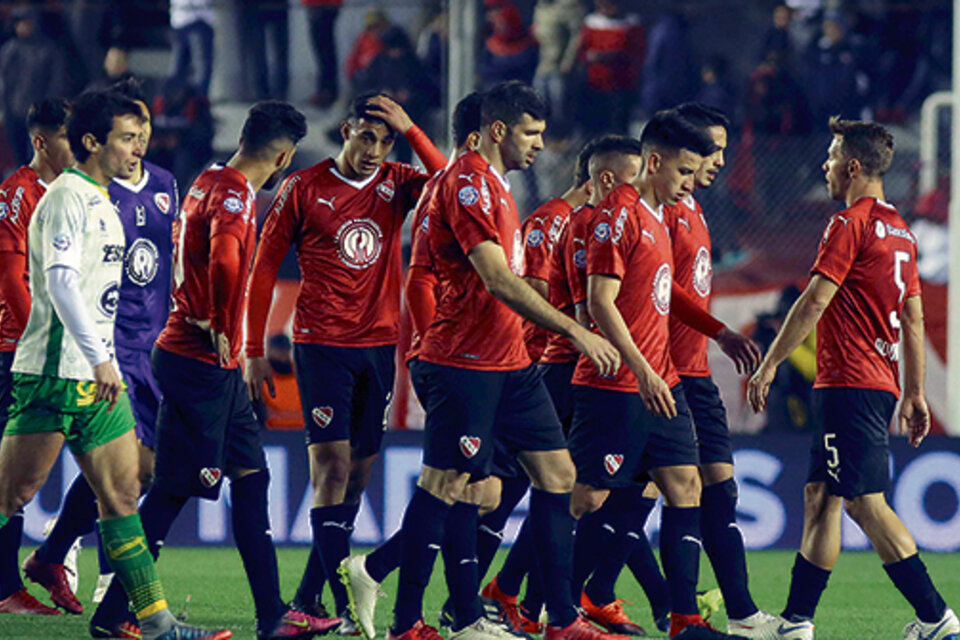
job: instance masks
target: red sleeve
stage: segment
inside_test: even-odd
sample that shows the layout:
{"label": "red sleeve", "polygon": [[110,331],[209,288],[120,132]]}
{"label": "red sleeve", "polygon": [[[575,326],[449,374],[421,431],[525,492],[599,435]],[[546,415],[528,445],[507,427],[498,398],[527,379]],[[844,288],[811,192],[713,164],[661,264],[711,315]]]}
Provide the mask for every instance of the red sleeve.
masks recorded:
{"label": "red sleeve", "polygon": [[920,279],[918,271],[918,259],[916,245],[914,241],[912,250],[911,263],[907,271],[906,284],[906,297],[920,296],[922,292]]}
{"label": "red sleeve", "polygon": [[536,212],[523,224],[524,254],[524,271],[523,276],[547,281],[549,276],[549,261],[550,255],[546,235],[542,227],[543,218],[537,217]]}
{"label": "red sleeve", "polygon": [[816,260],[811,270],[812,273],[819,273],[839,286],[843,283],[856,258],[860,245],[864,222],[858,218],[853,218],[851,214],[845,210],[833,216],[827,225],[820,243]]}
{"label": "red sleeve", "polygon": [[685,292],[677,282],[673,280],[672,285],[670,314],[684,324],[713,339],[721,330],[725,328],[725,324],[700,307],[695,299]]}
{"label": "red sleeve", "polygon": [[[484,207],[490,207],[489,186],[484,179],[471,173],[469,178],[450,175],[445,181],[443,193],[448,200],[444,213],[455,237],[465,255],[474,247],[485,241],[492,240],[502,245],[498,230],[489,211],[485,211]],[[486,189],[487,198],[481,196]]]}
{"label": "red sleeve", "polygon": [[27,256],[27,224],[29,217],[22,214],[15,216],[10,214],[6,194],[0,190],[0,251],[17,253]]}
{"label": "red sleeve", "polygon": [[[412,237],[410,266],[430,268],[432,263],[429,247],[429,238],[428,231],[430,222],[429,217],[429,204],[422,204],[416,212],[411,232]],[[427,195],[435,195],[435,189],[433,193]]]}
{"label": "red sleeve", "polygon": [[432,174],[446,167],[448,160],[446,156],[439,150],[428,136],[415,124],[405,133],[405,137],[418,157],[422,160],[429,174]]}
{"label": "red sleeve", "polygon": [[243,301],[244,286],[237,286],[240,279],[242,242],[232,234],[222,233],[212,237],[210,247],[211,256],[209,268],[209,298],[211,302],[211,327],[214,331],[234,336],[233,327],[228,326],[231,318],[238,317],[233,312]]}
{"label": "red sleeve", "polygon": [[287,179],[275,199],[267,216],[261,235],[255,258],[249,285],[249,298],[246,319],[246,357],[262,357],[264,353],[264,342],[267,321],[273,297],[273,293],[279,268],[289,248],[295,239],[300,220],[298,201],[300,176],[296,174]]}
{"label": "red sleeve", "polygon": [[598,207],[588,224],[585,236],[586,252],[586,275],[605,275],[622,279],[625,273],[623,254],[625,248],[630,241],[630,234],[625,231],[615,242],[612,237],[611,221],[610,215]]}
{"label": "red sleeve", "polygon": [[21,332],[26,325],[29,315],[31,304],[30,292],[24,276],[27,267],[26,256],[21,253],[0,249],[0,295],[5,305],[10,311]]}
{"label": "red sleeve", "polygon": [[411,266],[408,273],[408,277],[405,290],[407,303],[412,318],[415,331],[422,336],[432,321],[435,314],[436,306],[435,288],[437,284],[437,279],[435,275],[430,269],[420,266]]}

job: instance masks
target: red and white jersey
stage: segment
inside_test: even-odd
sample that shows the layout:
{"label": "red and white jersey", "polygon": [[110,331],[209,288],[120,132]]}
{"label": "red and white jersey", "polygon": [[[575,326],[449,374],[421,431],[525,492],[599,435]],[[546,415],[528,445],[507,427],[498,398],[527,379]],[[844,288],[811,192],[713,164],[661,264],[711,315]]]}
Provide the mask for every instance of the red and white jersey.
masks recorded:
{"label": "red and white jersey", "polygon": [[[415,209],[411,229],[411,248],[410,267],[420,267],[433,270],[432,258],[430,254],[428,232],[431,213],[436,207],[436,193],[443,171],[437,171],[427,182]],[[406,354],[405,360],[408,361],[418,356],[421,345],[422,337],[414,328],[412,332],[411,345]]]}
{"label": "red and white jersey", "polygon": [[900,336],[900,317],[906,299],[921,293],[917,264],[917,242],[904,220],[893,206],[877,199],[865,197],[831,218],[821,239],[817,259],[810,271],[827,278],[840,287],[819,321],[817,328],[817,372],[814,388],[849,387],[890,391],[899,397],[898,346]]}
{"label": "red and white jersey", "polygon": [[[27,255],[27,231],[31,217],[38,202],[48,187],[30,166],[23,166],[0,184],[0,250]],[[0,298],[0,352],[13,352],[24,329]],[[27,286],[29,282],[29,274],[25,270],[23,274],[0,274],[0,277],[22,277]]]}
{"label": "red and white jersey", "polygon": [[[548,279],[549,299],[551,305],[573,317],[575,316],[574,306],[575,302],[571,283],[575,281],[585,292],[585,285],[579,285],[580,280],[585,282],[586,253],[583,235],[593,210],[593,206],[585,205],[570,212],[569,216],[551,253]],[[558,333],[548,332],[547,344],[541,359],[541,363],[558,363],[574,361],[578,358],[579,354],[569,339]],[[579,234],[576,242],[573,233]]]}
{"label": "red and white jersey", "polygon": [[[225,333],[230,340],[231,350],[230,368],[236,368],[243,339],[242,323],[247,281],[256,243],[256,192],[243,174],[230,166],[214,165],[202,173],[194,182],[183,201],[180,216],[174,230],[177,237],[174,271],[173,309],[156,343],[158,347],[176,354],[217,365],[218,361],[208,330],[199,327],[198,322],[212,319],[215,314],[225,319]],[[223,257],[211,255],[211,239],[220,234],[232,234],[240,243],[239,277],[233,283],[210,283],[210,264]],[[226,307],[218,309],[211,298],[212,284],[227,288]]]}
{"label": "red and white jersey", "polygon": [[[691,195],[676,204],[663,208],[665,222],[672,240],[674,264],[676,282],[703,310],[709,312],[712,281],[711,238],[701,207]],[[680,376],[705,377],[711,375],[707,357],[708,337],[671,316],[669,324],[671,357]]]}
{"label": "red and white jersey", "polygon": [[301,276],[294,320],[293,342],[350,347],[366,347],[396,344],[398,340],[402,272],[401,231],[406,214],[414,207],[429,176],[408,164],[384,162],[371,177],[359,181],[348,179],[339,172],[333,159],[328,159],[288,177],[271,207],[263,228],[251,285],[251,313],[248,322],[247,356],[263,356],[264,334],[277,269],[292,244],[296,246]]}
{"label": "red and white jersey", "polygon": [[[549,283],[550,258],[572,208],[563,198],[554,198],[543,204],[524,221],[521,229],[524,241],[524,277],[538,279]],[[528,320],[524,320],[524,335],[528,353],[534,362],[539,361],[547,344],[549,331]]]}
{"label": "red and white jersey", "polygon": [[[672,247],[662,212],[652,208],[641,199],[633,185],[620,186],[597,206],[588,226],[587,245],[587,274],[615,277],[621,280],[621,287],[615,303],[637,347],[653,369],[671,388],[680,381],[669,354],[669,320],[673,271]],[[581,355],[571,383],[619,391],[638,392],[638,384],[634,374],[623,364],[616,375],[609,378],[601,377],[593,363]]]}
{"label": "red and white jersey", "polygon": [[524,344],[521,317],[489,293],[468,258],[469,251],[484,241],[493,241],[502,247],[511,270],[520,277],[524,272],[524,252],[518,212],[508,182],[479,153],[470,152],[457,159],[443,175],[438,188],[436,213],[430,217],[428,236],[434,271],[438,279],[439,295],[436,314],[422,341],[420,359],[438,364],[477,370],[518,370],[532,364]]}
{"label": "red and white jersey", "polygon": [[587,294],[586,255],[586,247],[588,228],[595,210],[592,205],[585,205],[572,214],[569,220],[569,244],[564,256],[571,297],[574,304],[585,303]]}

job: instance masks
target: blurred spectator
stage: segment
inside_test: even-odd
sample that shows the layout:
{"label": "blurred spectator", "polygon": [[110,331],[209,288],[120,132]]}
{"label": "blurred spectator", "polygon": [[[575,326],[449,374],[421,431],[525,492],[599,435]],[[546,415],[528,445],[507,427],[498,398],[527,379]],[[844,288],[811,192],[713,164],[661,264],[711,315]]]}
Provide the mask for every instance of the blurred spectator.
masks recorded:
{"label": "blurred spectator", "polygon": [[779,60],[789,63],[793,57],[793,49],[789,30],[792,16],[791,9],[785,5],[780,5],[775,8],[772,15],[772,24],[763,37],[760,59],[765,60],[770,52],[775,52]]}
{"label": "blurred spectator", "polygon": [[825,122],[832,115],[840,115],[846,118],[859,119],[864,105],[863,97],[869,85],[866,75],[859,67],[856,53],[844,32],[844,27],[837,14],[830,14],[822,21],[822,35],[812,43],[807,53],[805,69],[807,76],[805,92],[809,99],[813,118],[816,123]]}
{"label": "blurred spectator", "polygon": [[528,84],[532,83],[538,60],[538,45],[525,24],[516,5],[509,0],[485,0],[486,16],[491,32],[485,41],[478,64],[481,89],[487,89],[504,80],[519,80]]}
{"label": "blurred spectator", "polygon": [[357,87],[357,76],[366,70],[375,58],[384,48],[381,37],[391,24],[383,9],[375,8],[368,11],[364,18],[364,28],[355,41],[346,61],[345,68],[347,78],[355,92],[361,92]]}
{"label": "blurred spectator", "polygon": [[594,0],[594,12],[586,17],[580,36],[578,57],[585,69],[585,91],[579,91],[578,112],[587,136],[591,137],[608,131],[621,134],[627,134],[631,107],[644,57],[645,46],[644,33],[638,17],[634,14],[624,14],[618,0]]}
{"label": "blurred spectator", "polygon": [[[240,0],[240,8],[241,40],[245,45],[239,49],[244,60],[243,67],[245,72],[244,85],[256,100],[271,99],[286,100],[289,81],[289,47],[288,10],[285,0]],[[272,62],[268,63],[267,43],[268,33],[272,52]]]}
{"label": "blurred spectator", "polygon": [[705,62],[700,68],[700,87],[698,91],[696,100],[701,103],[715,108],[731,116],[734,108],[733,94],[726,80],[726,74],[727,64],[725,59],[719,56],[714,56]]}
{"label": "blurred spectator", "polygon": [[292,343],[285,334],[277,334],[269,337],[266,355],[272,368],[275,396],[271,396],[266,384],[263,393],[263,408],[258,407],[257,413],[267,428],[278,430],[303,430],[304,423],[300,398],[295,375],[292,354]]}
{"label": "blurred spectator", "polygon": [[447,27],[448,15],[441,2],[427,7],[428,18],[417,39],[416,52],[422,63],[425,72],[431,74],[433,78],[443,78],[444,57],[447,50]]}
{"label": "blurred spectator", "polygon": [[338,67],[334,26],[343,0],[300,0],[308,10],[309,29],[311,43],[318,67],[316,92],[310,100],[314,105],[325,108],[336,102],[339,94]]}
{"label": "blurred spectator", "polygon": [[150,159],[159,165],[168,168],[176,177],[179,185],[185,189],[212,159],[214,126],[209,100],[183,77],[174,76],[165,80],[160,93],[153,100],[153,132],[149,153]]}
{"label": "blurred spectator", "polygon": [[[89,90],[101,90],[106,89],[117,82],[133,76],[129,69],[129,55],[127,50],[121,46],[117,45],[113,45],[107,50],[103,60],[102,69],[103,73],[99,75],[98,79],[90,83],[87,88]],[[143,86],[142,81],[137,81]]]}
{"label": "blurred spectator", "polygon": [[534,86],[547,101],[551,115],[551,126],[559,128],[566,127],[569,123],[567,80],[575,62],[579,43],[579,33],[583,25],[584,13],[580,0],[538,0],[534,10],[533,33],[539,44],[539,59],[534,79]]}
{"label": "blurred spectator", "polygon": [[5,43],[0,50],[0,79],[2,83],[2,99],[6,137],[13,151],[17,165],[27,164],[32,156],[32,148],[26,126],[27,113],[31,105],[41,99],[60,96],[68,85],[66,56],[62,48],[39,31],[36,11],[29,9],[21,9],[14,13],[13,22],[15,37]]}
{"label": "blurred spectator", "polygon": [[753,72],[750,77],[747,95],[747,120],[757,133],[779,134],[804,133],[809,130],[809,119],[805,97],[799,84],[781,63],[780,53],[771,50],[765,60]]}
{"label": "blurred spectator", "polygon": [[646,114],[651,115],[657,111],[689,100],[695,93],[696,89],[691,86],[690,80],[694,69],[691,59],[689,30],[686,18],[680,10],[671,10],[660,13],[649,27],[647,37],[647,50],[642,73],[641,103]]}
{"label": "blurred spectator", "polygon": [[214,54],[214,36],[215,14],[211,0],[171,0],[170,23],[173,30],[173,44],[174,62],[172,74],[174,78],[189,78],[192,70],[198,77],[194,84],[202,96],[208,97],[212,73]]}

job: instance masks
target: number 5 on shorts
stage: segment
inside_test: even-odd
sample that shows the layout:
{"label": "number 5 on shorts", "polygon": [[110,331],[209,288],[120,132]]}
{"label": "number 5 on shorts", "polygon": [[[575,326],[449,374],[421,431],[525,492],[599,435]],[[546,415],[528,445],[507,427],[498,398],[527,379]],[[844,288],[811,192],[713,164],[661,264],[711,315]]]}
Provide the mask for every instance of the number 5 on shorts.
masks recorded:
{"label": "number 5 on shorts", "polygon": [[836,482],[840,482],[839,475],[839,468],[840,464],[839,455],[839,451],[837,447],[831,444],[831,440],[837,436],[833,433],[828,433],[824,435],[824,447],[829,455],[827,461],[827,472]]}

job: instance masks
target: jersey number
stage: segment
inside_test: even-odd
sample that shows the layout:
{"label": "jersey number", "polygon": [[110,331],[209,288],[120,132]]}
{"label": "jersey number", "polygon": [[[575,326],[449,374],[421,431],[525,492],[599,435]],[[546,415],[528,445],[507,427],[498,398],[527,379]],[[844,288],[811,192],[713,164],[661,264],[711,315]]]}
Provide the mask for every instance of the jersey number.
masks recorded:
{"label": "jersey number", "polygon": [[[894,251],[894,280],[899,290],[899,296],[898,303],[902,303],[906,293],[906,285],[903,275],[903,264],[910,262],[910,253],[903,251]],[[892,310],[889,317],[891,325],[894,330],[900,330],[901,326],[901,322],[897,310]]]}

